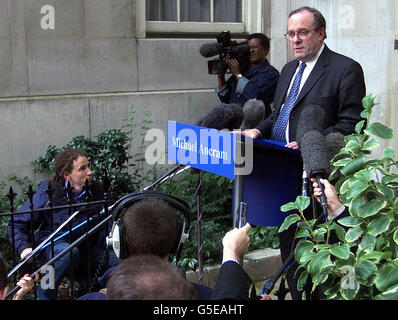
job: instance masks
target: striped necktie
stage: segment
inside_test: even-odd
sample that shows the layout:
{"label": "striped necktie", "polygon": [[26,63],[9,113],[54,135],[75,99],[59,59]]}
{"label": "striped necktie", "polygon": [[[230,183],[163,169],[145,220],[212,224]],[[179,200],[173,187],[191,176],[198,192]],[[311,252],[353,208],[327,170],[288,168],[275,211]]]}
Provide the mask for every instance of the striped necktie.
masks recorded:
{"label": "striped necktie", "polygon": [[273,140],[281,142],[286,143],[286,129],[290,114],[291,111],[296,101],[298,94],[303,73],[306,66],[306,64],[302,62],[296,75],[288,95],[285,101],[285,103],[278,116],[277,120],[273,129]]}

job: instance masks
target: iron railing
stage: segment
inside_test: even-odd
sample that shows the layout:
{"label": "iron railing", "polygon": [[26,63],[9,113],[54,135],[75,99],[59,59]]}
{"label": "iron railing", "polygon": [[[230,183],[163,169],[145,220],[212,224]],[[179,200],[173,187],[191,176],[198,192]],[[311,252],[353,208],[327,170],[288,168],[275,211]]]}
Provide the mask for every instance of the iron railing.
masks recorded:
{"label": "iron railing", "polygon": [[[92,201],[89,196],[90,192],[86,192],[86,198],[84,202],[80,203],[73,203],[69,200],[68,204],[60,206],[53,206],[54,190],[50,182],[45,192],[48,194],[48,205],[44,208],[34,208],[33,201],[34,192],[32,187],[30,186],[27,192],[30,210],[22,211],[16,211],[14,206],[16,194],[10,186],[10,192],[6,195],[10,202],[10,212],[4,213],[0,213],[0,218],[5,217],[10,217],[11,231],[12,258],[13,266],[7,275],[9,284],[15,286],[6,294],[6,299],[12,298],[13,296],[20,288],[16,283],[23,274],[20,272],[25,265],[49,246],[51,247],[51,259],[44,264],[47,265],[52,265],[66,254],[70,254],[70,273],[69,277],[70,281],[70,298],[75,298],[72,251],[74,247],[81,245],[85,240],[88,253],[90,248],[89,237],[102,230],[105,232],[105,237],[109,234],[112,215],[110,214],[113,207],[108,205],[113,202],[109,199],[108,193],[110,184],[105,175],[103,186],[104,188],[104,195],[103,200]],[[17,263],[17,256],[15,242],[15,216],[22,214],[29,214],[32,220],[34,214],[46,212],[50,213],[50,235],[38,244],[32,243],[32,252],[23,260]],[[202,217],[200,199],[201,180],[198,172],[198,186],[195,195],[197,199],[198,212],[197,225],[196,229],[198,236],[198,252],[197,256],[199,263],[200,278],[199,283],[201,283],[203,274],[201,224]],[[190,168],[189,166],[178,165],[141,191],[152,189],[170,179]],[[54,243],[69,235],[73,235],[73,232],[86,226],[85,233],[72,242],[72,237],[69,237],[69,246],[65,249],[55,256],[54,249]],[[96,215],[91,216],[87,215],[87,220],[76,223],[76,218],[82,210],[90,210],[90,208],[95,208],[98,214],[103,216],[100,222],[88,230],[90,220],[96,218]],[[52,215],[56,210],[67,209],[69,213],[69,218],[54,230]],[[100,274],[91,275],[91,263],[89,255],[87,255],[87,276],[91,284]],[[104,271],[108,269],[109,265],[109,248],[105,246],[104,267]],[[69,183],[65,189],[65,193],[70,195],[66,198],[72,199],[71,192],[73,191]],[[36,271],[39,274],[43,266],[39,266],[34,272],[29,274],[34,279]],[[30,235],[33,240],[35,231],[31,223]],[[87,180],[84,189],[89,190],[90,186]],[[97,209],[100,206],[104,208],[101,210]],[[87,292],[91,291],[90,285]],[[33,297],[36,299],[36,292]]]}
{"label": "iron railing", "polygon": [[[34,267],[37,262],[35,258],[43,252],[46,248],[50,246],[51,254],[51,259],[44,264],[54,266],[55,262],[66,254],[70,254],[69,278],[70,280],[70,297],[75,297],[73,261],[72,253],[72,249],[81,244],[85,241],[87,252],[91,251],[89,237],[102,230],[107,236],[110,230],[109,222],[111,221],[108,206],[111,201],[108,196],[109,183],[104,180],[104,195],[103,200],[99,200],[93,201],[90,196],[90,186],[87,180],[83,188],[86,192],[83,201],[79,203],[73,203],[72,196],[72,188],[69,183],[64,189],[67,200],[67,205],[53,206],[54,194],[54,189],[50,181],[45,191],[48,196],[48,200],[47,205],[43,208],[34,208],[33,199],[35,192],[30,185],[26,194],[28,197],[29,206],[30,210],[20,211],[15,211],[15,199],[17,195],[10,186],[9,194],[6,195],[10,202],[10,212],[4,213],[0,213],[0,218],[9,217],[9,221],[11,233],[12,261],[13,266],[7,275],[8,281],[10,286],[15,287],[7,293],[7,299],[13,296],[20,288],[16,284],[18,280],[26,271],[26,269]],[[19,258],[17,255],[15,241],[15,216],[29,213],[31,221],[32,221],[35,214],[49,214],[50,226],[50,235],[45,238],[41,243],[35,243],[35,232],[33,224],[31,223],[29,232],[31,240],[31,247],[34,249],[28,254],[24,260],[17,262]],[[53,214],[60,210],[67,210],[69,214],[69,218],[54,231]],[[54,244],[58,241],[67,237],[70,245],[59,254],[55,256],[54,251]],[[90,255],[87,253],[87,275],[90,285],[94,279],[91,270],[91,262]],[[107,269],[109,265],[109,248],[104,247],[103,268]],[[99,217],[101,216],[101,222],[89,230],[90,221]],[[74,241],[72,236],[78,229],[81,233],[84,229],[84,234]],[[79,215],[83,211],[87,212],[85,220],[78,219]],[[40,273],[43,266],[41,266],[29,275],[34,278],[34,272]],[[36,294],[34,289],[34,297],[36,300]],[[90,290],[91,285],[86,289]],[[91,210],[93,213],[89,214]]]}

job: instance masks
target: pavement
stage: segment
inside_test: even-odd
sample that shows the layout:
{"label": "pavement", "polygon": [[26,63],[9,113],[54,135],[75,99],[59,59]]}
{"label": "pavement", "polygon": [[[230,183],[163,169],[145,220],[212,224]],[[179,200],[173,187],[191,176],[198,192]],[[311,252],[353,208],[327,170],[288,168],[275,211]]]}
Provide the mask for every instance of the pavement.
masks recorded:
{"label": "pavement", "polygon": [[[243,267],[255,284],[257,294],[260,294],[262,286],[266,281],[277,273],[281,266],[280,250],[278,249],[264,248],[266,249],[260,249],[247,253],[244,257]],[[214,288],[218,275],[220,265],[204,266],[202,277],[200,283],[207,286]],[[200,276],[199,272],[187,271],[187,280],[194,283],[199,283]],[[279,279],[271,293],[271,297],[274,301],[278,299],[274,294],[279,287],[280,279]],[[286,300],[291,300],[290,294],[286,294]]]}

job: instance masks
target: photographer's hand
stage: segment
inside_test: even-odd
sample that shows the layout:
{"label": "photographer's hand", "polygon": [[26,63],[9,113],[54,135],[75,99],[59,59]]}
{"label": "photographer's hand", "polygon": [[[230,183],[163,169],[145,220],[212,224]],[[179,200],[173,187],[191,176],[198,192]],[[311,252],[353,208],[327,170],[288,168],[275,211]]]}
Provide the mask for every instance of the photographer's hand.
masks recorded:
{"label": "photographer's hand", "polygon": [[226,59],[226,61],[229,66],[231,72],[235,77],[237,80],[238,82],[239,80],[239,78],[237,77],[240,73],[240,66],[239,61],[233,58],[228,58],[230,59]]}

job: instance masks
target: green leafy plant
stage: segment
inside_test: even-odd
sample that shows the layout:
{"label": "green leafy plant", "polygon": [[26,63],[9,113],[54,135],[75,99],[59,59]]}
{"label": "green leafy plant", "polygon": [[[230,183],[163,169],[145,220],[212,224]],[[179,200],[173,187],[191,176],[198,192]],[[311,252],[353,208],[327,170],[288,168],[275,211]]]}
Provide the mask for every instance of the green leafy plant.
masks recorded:
{"label": "green leafy plant", "polygon": [[279,248],[280,242],[279,244],[278,227],[258,226],[254,226],[249,232],[250,242],[249,251],[262,248],[270,248],[275,249]]}
{"label": "green leafy plant", "polygon": [[[309,197],[297,197],[296,201],[282,206],[281,211],[297,210],[298,212],[287,217],[280,228],[280,232],[297,222],[300,229],[296,236],[302,240],[297,246],[294,253],[300,269],[304,269],[298,280],[298,290],[302,288],[310,275],[313,285],[312,290],[319,286],[328,299],[398,299],[398,201],[396,197],[398,175],[394,172],[398,163],[395,159],[395,150],[390,147],[385,148],[381,159],[368,159],[372,151],[380,145],[378,139],[393,139],[393,129],[377,122],[371,122],[371,114],[375,104],[375,95],[371,94],[363,99],[364,110],[361,114],[362,120],[356,126],[355,133],[345,137],[345,145],[332,161],[333,169],[329,180],[337,179],[335,187],[341,201],[349,210],[349,216],[315,226],[315,220],[306,220],[303,213],[310,203]],[[330,242],[330,232],[335,232],[339,240],[336,244]]]}

